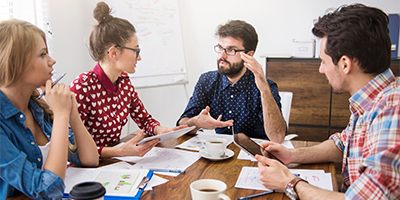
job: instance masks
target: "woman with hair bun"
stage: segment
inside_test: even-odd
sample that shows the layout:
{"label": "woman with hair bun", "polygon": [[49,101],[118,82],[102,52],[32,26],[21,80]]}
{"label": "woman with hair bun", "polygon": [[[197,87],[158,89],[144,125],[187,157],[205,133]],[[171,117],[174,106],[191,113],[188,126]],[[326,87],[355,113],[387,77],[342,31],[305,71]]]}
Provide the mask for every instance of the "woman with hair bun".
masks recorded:
{"label": "woman with hair bun", "polygon": [[[35,26],[25,21],[11,19],[0,22],[0,142],[0,200],[16,195],[20,192],[33,199],[61,199],[63,195],[65,186],[63,181],[65,177],[67,165],[67,160],[78,166],[96,167],[99,162],[96,146],[81,120],[77,108],[77,104],[73,94],[67,85],[58,83],[52,87],[53,66],[56,61],[49,56],[44,32]],[[38,99],[39,93],[37,88],[47,91],[45,95],[46,100]]]}
{"label": "woman with hair bun", "polygon": [[[158,121],[153,118],[147,111],[130,81],[128,73],[134,73],[137,61],[141,60],[138,38],[134,26],[127,20],[111,16],[111,10],[107,4],[103,2],[98,2],[93,12],[93,16],[99,22],[94,27],[89,37],[89,43],[91,56],[97,63],[93,69],[87,72],[81,74],[74,80],[70,86],[70,90],[76,93],[76,99],[78,103],[78,109],[82,119],[86,127],[91,134],[97,145],[99,157],[129,156],[142,156],[154,147],[160,139],[153,140],[139,146],[136,146],[137,141],[143,136],[144,132],[149,135],[155,135],[164,133],[186,127],[182,126],[171,128],[162,127]],[[138,135],[121,146],[115,147],[109,147],[112,143],[119,141],[122,128],[128,121],[129,114],[141,130]]]}

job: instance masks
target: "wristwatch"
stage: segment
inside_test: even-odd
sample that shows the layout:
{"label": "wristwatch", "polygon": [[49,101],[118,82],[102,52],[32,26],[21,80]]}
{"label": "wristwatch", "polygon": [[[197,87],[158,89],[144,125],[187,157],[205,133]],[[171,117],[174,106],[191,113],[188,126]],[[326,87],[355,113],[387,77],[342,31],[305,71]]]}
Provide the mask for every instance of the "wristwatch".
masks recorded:
{"label": "wristwatch", "polygon": [[298,198],[298,196],[294,188],[296,184],[300,181],[304,181],[308,183],[307,181],[299,177],[295,177],[295,178],[291,180],[288,184],[285,189],[285,194],[292,200],[297,200]]}

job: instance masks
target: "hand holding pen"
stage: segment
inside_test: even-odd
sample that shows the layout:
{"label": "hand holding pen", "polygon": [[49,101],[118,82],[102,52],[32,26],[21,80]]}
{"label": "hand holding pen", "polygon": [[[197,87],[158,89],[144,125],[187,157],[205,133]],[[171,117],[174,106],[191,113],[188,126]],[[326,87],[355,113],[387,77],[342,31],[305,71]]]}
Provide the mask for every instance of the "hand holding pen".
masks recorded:
{"label": "hand holding pen", "polygon": [[[66,72],[64,73],[58,78],[53,82],[51,87],[52,87],[58,83],[66,74]],[[44,91],[36,98],[39,99],[45,95],[46,93],[46,91]]]}

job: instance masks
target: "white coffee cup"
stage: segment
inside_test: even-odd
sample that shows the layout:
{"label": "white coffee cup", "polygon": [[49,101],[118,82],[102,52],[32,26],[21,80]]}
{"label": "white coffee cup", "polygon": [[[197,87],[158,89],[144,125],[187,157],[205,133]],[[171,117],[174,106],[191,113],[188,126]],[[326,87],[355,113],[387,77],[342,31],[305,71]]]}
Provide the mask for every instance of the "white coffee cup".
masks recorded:
{"label": "white coffee cup", "polygon": [[203,142],[204,145],[206,150],[211,157],[219,157],[223,156],[226,150],[226,148],[227,140],[223,138],[209,138]]}
{"label": "white coffee cup", "polygon": [[230,200],[230,198],[225,194],[227,187],[227,185],[223,182],[219,180],[211,179],[201,179],[191,183],[190,186],[191,195],[193,200],[217,200],[221,199],[226,200]]}

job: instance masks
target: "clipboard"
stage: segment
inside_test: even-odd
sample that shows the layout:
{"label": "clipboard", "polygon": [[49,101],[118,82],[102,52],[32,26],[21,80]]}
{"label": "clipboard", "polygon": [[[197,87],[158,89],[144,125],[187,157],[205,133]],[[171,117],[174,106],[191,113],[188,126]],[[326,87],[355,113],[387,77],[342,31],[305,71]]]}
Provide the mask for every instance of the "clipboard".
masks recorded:
{"label": "clipboard", "polygon": [[[126,194],[116,195],[113,193],[110,194],[110,193],[106,191],[106,195],[105,193],[104,198],[106,200],[113,200],[126,199],[130,199],[139,200],[148,183],[151,179],[153,176],[153,171],[148,171],[146,175],[147,176],[140,176],[139,184],[139,186],[141,182],[146,179],[147,180],[143,185],[142,189],[137,189],[140,187],[138,187],[134,189],[138,191],[136,193],[133,197],[133,194]],[[83,170],[86,170],[90,173],[96,174],[97,175],[104,171],[101,171],[103,170],[94,168],[90,169],[80,168],[82,169],[77,168],[77,170],[82,170],[84,173],[85,171]],[[65,198],[69,199],[69,193],[64,193],[63,198]],[[131,170],[120,170],[123,171],[133,171]],[[89,180],[83,180],[80,182],[84,182]],[[97,181],[92,179],[91,181]],[[109,170],[105,170],[106,172]],[[97,172],[94,171],[98,170],[97,171]],[[71,186],[68,187],[71,188]]]}
{"label": "clipboard", "polygon": [[[148,183],[149,182],[147,182],[143,188],[143,189],[140,190],[140,188],[134,197],[126,196],[117,196],[107,195],[107,193],[104,197],[104,200],[115,200],[126,199],[135,200],[139,200],[144,190]],[[153,175],[153,171],[149,171],[146,177],[149,179],[147,180],[150,181]]]}

